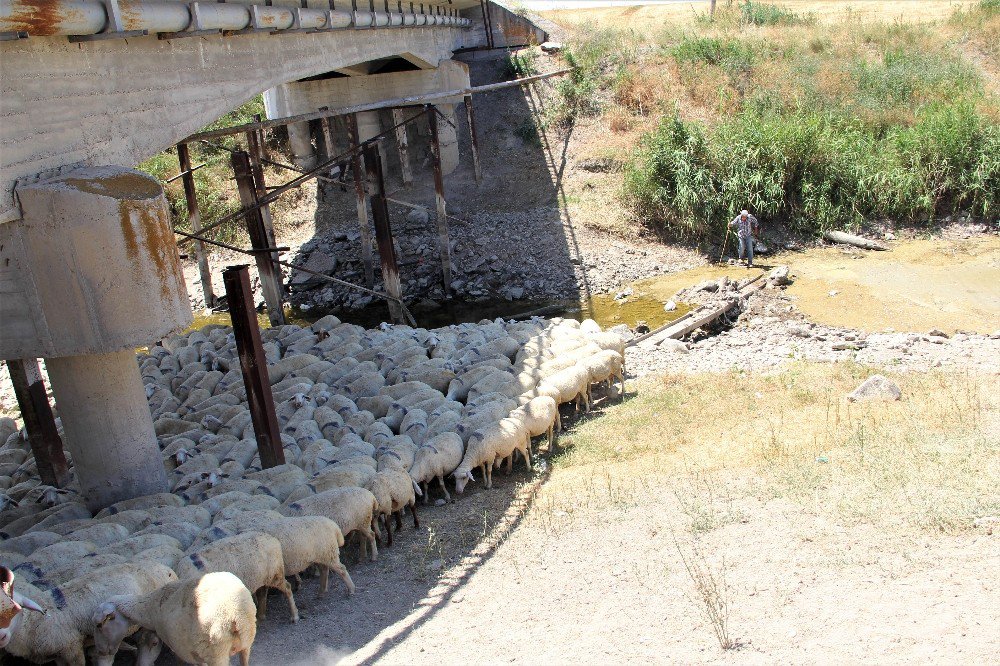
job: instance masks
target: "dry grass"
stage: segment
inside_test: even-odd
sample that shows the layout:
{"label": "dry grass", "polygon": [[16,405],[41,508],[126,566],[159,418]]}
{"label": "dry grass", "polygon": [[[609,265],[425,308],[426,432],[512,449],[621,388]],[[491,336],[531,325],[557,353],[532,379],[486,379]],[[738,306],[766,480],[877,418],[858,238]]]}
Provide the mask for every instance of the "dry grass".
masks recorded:
{"label": "dry grass", "polygon": [[741,374],[670,376],[640,384],[637,396],[576,428],[568,451],[557,459],[555,472],[538,500],[542,522],[555,530],[563,520],[616,506],[637,506],[671,492],[692,533],[704,532],[744,519],[740,507],[748,500],[767,502],[775,499],[797,503],[807,511],[842,524],[870,524],[882,529],[905,528],[953,533],[971,529],[974,519],[1000,513],[1000,400],[996,378],[944,373],[893,376],[904,392],[903,402],[850,404],[843,398],[872,371],[852,364],[803,364],[771,376]]}
{"label": "dry grass", "polygon": [[[951,16],[956,7],[967,7],[975,4],[970,0],[898,0],[889,2],[884,0],[772,0],[769,4],[779,5],[799,14],[811,15],[821,22],[832,23],[849,18],[853,20],[921,23],[944,20]],[[689,25],[694,22],[699,14],[707,13],[707,3],[695,2],[642,7],[557,10],[539,13],[554,22],[570,27],[592,22],[606,28],[632,29],[650,36],[668,27]],[[725,6],[725,0],[721,0],[718,5]]]}

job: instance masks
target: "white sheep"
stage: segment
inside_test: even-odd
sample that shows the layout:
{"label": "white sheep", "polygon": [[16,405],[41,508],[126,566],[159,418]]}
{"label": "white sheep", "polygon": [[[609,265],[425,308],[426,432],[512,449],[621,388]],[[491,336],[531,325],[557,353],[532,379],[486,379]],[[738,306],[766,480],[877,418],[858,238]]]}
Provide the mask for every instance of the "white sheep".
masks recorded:
{"label": "white sheep", "polygon": [[455,433],[447,432],[430,439],[418,449],[414,457],[414,461],[409,471],[410,476],[416,486],[424,485],[423,495],[425,503],[428,501],[426,485],[436,478],[439,482],[446,501],[451,502],[451,497],[445,486],[444,478],[455,470],[462,461],[464,445],[461,437]]}
{"label": "white sheep", "polygon": [[406,471],[398,468],[388,468],[378,472],[364,487],[375,496],[379,506],[378,511],[384,523],[387,534],[387,544],[392,547],[393,539],[393,530],[390,519],[395,515],[397,532],[402,528],[402,513],[404,508],[409,507],[416,529],[420,525],[415,511],[417,489]]}
{"label": "white sheep", "polygon": [[558,391],[559,395],[558,401],[560,404],[575,401],[575,411],[579,411],[581,403],[585,406],[586,411],[590,411],[589,392],[589,382],[590,376],[586,368],[579,365],[574,365],[546,378],[541,382],[538,388],[542,390],[548,389]]}
{"label": "white sheep", "polygon": [[355,593],[355,586],[346,568],[341,562],[339,556],[339,549],[344,546],[344,536],[338,524],[325,516],[302,516],[298,517],[281,517],[277,519],[260,522],[257,529],[274,537],[280,542],[285,564],[286,576],[296,576],[314,564],[320,568],[320,596],[327,591],[329,571],[334,571],[344,582],[349,597]]}
{"label": "white sheep", "polygon": [[165,566],[151,562],[119,564],[99,569],[40,595],[41,600],[31,595],[47,612],[43,615],[19,613],[9,627],[9,641],[5,649],[9,654],[39,663],[55,660],[59,664],[69,666],[85,666],[84,645],[96,630],[92,616],[95,608],[109,597],[126,594],[145,594],[177,580],[176,574]]}
{"label": "white sheep", "polygon": [[549,451],[553,451],[554,439],[554,433],[561,430],[561,422],[557,402],[549,396],[538,396],[510,412],[509,417],[521,421],[531,437],[547,434]]}
{"label": "white sheep", "polygon": [[215,541],[179,561],[175,569],[180,578],[191,578],[215,571],[229,571],[235,574],[249,590],[256,592],[258,605],[258,619],[264,619],[267,603],[267,588],[278,589],[287,598],[292,622],[297,622],[299,617],[292,590],[285,579],[285,572],[280,543],[272,536],[258,532],[247,532]]}
{"label": "white sheep", "polygon": [[378,555],[375,530],[375,517],[378,511],[378,504],[371,492],[362,488],[336,488],[309,496],[286,505],[283,509],[284,514],[290,516],[300,516],[315,515],[328,517],[339,526],[345,537],[356,531],[361,535],[361,559],[365,557],[365,545],[371,546],[371,560],[376,561]]}
{"label": "white sheep", "polygon": [[[251,647],[256,637],[256,622],[253,596],[238,577],[229,572],[213,572],[185,580],[170,583],[148,594],[115,596],[109,598],[93,611],[91,620],[95,626],[94,639],[98,666],[110,666],[122,641],[136,625],[153,633],[183,661],[211,666],[228,666],[231,655],[239,653],[241,666],[248,666]],[[139,664],[153,664],[159,652],[158,642],[140,638]]]}
{"label": "white sheep", "polygon": [[[492,488],[492,468],[504,458],[512,460],[514,451],[520,451],[530,470],[530,448],[528,438],[528,430],[519,419],[506,418],[473,433],[469,440],[463,460],[454,472],[457,493],[461,494],[467,482],[473,480],[472,470],[477,467],[481,467],[486,488]],[[509,471],[511,463],[507,465]]]}

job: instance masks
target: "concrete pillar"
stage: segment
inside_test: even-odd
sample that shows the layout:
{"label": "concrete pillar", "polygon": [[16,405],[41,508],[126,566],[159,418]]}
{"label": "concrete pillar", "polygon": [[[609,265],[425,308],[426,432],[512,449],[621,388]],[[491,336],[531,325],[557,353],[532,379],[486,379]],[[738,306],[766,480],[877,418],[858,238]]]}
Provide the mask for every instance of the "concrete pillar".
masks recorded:
{"label": "concrete pillar", "polygon": [[309,170],[315,167],[317,163],[317,156],[313,145],[311,139],[310,127],[308,122],[300,122],[287,125],[287,129],[289,138],[289,144],[295,166],[305,170]]}
{"label": "concrete pillar", "polygon": [[74,459],[74,473],[89,507],[96,510],[122,499],[167,490],[167,483],[135,355],[135,348],[161,339],[190,325],[192,314],[162,186],[152,177],[124,167],[87,167],[21,186],[18,191],[24,218],[0,226],[0,272],[4,285],[0,323],[0,358],[45,358],[65,434],[64,443]]}
{"label": "concrete pillar", "polygon": [[455,104],[438,104],[434,107],[440,112],[438,126],[442,172],[449,175],[458,167],[460,159],[455,108]]}
{"label": "concrete pillar", "polygon": [[45,359],[50,382],[63,425],[67,447],[72,455],[76,477],[89,508],[95,511],[121,500],[166,491],[167,480],[134,351],[126,350],[117,352]]}
{"label": "concrete pillar", "polygon": [[[357,113],[359,138],[362,142],[372,138],[380,134],[383,130],[379,112],[375,111],[361,112]],[[386,162],[386,141],[379,141],[378,145],[380,156],[384,165]]]}

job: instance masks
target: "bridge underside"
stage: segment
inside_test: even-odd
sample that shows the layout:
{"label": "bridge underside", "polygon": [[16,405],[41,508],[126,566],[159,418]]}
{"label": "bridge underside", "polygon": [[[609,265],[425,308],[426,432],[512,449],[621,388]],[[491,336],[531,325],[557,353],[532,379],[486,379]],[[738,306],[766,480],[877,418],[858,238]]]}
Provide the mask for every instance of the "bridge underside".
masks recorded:
{"label": "bridge underside", "polygon": [[11,194],[16,180],[76,164],[113,164],[134,165],[181,140],[252,97],[278,85],[377,60],[398,57],[435,67],[455,50],[471,46],[472,32],[454,27],[405,27],[390,29],[350,30],[307,34],[215,36],[160,40],[152,36],[72,44],[56,37],[3,42],[0,72],[5,92],[0,118],[0,150],[3,162],[0,172],[0,222],[20,217]]}

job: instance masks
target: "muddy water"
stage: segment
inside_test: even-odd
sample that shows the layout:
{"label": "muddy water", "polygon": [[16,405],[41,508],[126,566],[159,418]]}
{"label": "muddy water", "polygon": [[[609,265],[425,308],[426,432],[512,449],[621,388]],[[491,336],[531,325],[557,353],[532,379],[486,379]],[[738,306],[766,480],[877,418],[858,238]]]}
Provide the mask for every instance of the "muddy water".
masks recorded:
{"label": "muddy water", "polygon": [[[633,282],[631,296],[617,302],[611,293],[596,295],[581,301],[545,302],[532,301],[454,302],[430,309],[411,308],[420,326],[431,328],[450,324],[513,316],[545,308],[545,315],[595,319],[604,328],[626,323],[632,329],[641,321],[653,329],[685,314],[690,308],[681,302],[675,311],[665,312],[663,306],[680,290],[706,280],[727,276],[734,281],[755,276],[779,264],[789,264],[795,281],[786,292],[810,321],[865,330],[925,331],[934,328],[989,333],[1000,329],[1000,236],[982,236],[965,240],[914,240],[895,243],[890,252],[868,252],[838,248],[815,248],[805,251],[760,258],[761,266],[750,270],[742,266],[708,265]],[[374,327],[389,318],[385,304],[375,304],[361,311],[336,315],[364,327]],[[328,312],[288,310],[289,322],[305,326]],[[229,325],[228,313],[196,317],[192,329],[212,323]],[[268,326],[266,315],[258,315],[262,327]]]}
{"label": "muddy water", "polygon": [[897,331],[926,331],[934,327],[951,333],[957,330],[991,334],[1000,328],[1000,236],[982,236],[964,240],[924,239],[895,243],[890,252],[843,252],[837,248],[819,248],[803,253],[780,256],[774,261],[789,264],[796,279],[788,291],[802,312],[813,321],[874,331],[892,328]]}

